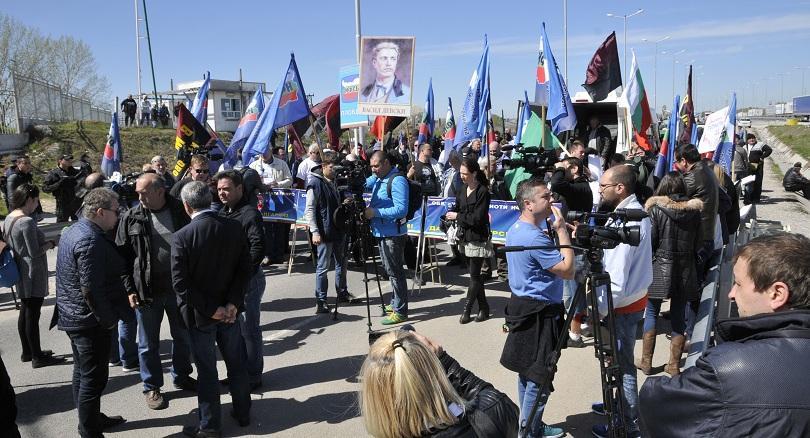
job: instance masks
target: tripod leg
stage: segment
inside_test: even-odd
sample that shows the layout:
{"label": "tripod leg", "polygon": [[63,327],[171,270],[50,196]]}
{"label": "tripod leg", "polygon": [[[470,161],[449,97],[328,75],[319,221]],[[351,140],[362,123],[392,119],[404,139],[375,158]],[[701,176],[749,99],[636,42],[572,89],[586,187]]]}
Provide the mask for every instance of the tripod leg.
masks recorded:
{"label": "tripod leg", "polygon": [[418,293],[421,293],[422,279],[422,266],[424,259],[423,255],[425,238],[424,237],[424,230],[426,222],[427,210],[427,196],[423,196],[421,209],[420,228],[419,235],[417,241],[417,247],[416,264],[414,274],[413,288],[417,288]]}
{"label": "tripod leg", "polygon": [[[372,249],[372,263],[374,267],[375,273],[375,278],[378,288],[379,295],[380,299],[380,303],[381,311],[382,316],[387,316],[385,309],[384,299],[381,287],[381,283],[379,277],[379,272],[378,268],[376,255]],[[378,251],[382,251],[377,244]],[[366,284],[368,283],[367,276],[366,278]]]}

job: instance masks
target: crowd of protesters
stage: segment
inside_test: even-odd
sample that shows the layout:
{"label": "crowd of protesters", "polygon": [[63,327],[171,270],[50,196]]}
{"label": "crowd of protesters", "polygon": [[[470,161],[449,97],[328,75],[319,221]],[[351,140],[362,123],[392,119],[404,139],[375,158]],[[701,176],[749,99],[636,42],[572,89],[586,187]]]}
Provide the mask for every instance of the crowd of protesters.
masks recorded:
{"label": "crowd of protesters", "polygon": [[[480,436],[507,436],[560,437],[566,432],[543,422],[542,415],[549,398],[554,372],[549,365],[566,310],[574,310],[566,346],[584,348],[584,338],[607,312],[614,312],[618,350],[613,353],[622,377],[625,436],[677,432],[680,416],[661,413],[644,404],[675,399],[707,404],[705,415],[720,415],[745,397],[744,385],[727,394],[711,386],[721,373],[744,382],[741,372],[700,370],[681,373],[680,362],[697,319],[700,294],[708,272],[740,225],[739,202],[758,202],[763,161],[769,150],[750,134],[735,152],[735,166],[743,166],[733,179],[689,144],[676,146],[674,170],[659,180],[653,174],[654,156],[634,143],[626,154],[617,154],[610,130],[593,117],[583,138],[566,143],[555,166],[510,188],[504,181],[507,135],[489,142],[485,151],[478,139],[455,151],[408,141],[357,149],[311,145],[306,156],[288,164],[284,147],[272,147],[253,162],[213,174],[207,156],[193,155],[186,177],[176,181],[162,156],[154,156],[134,185],[139,202],[130,208],[88,168],[74,168],[71,155],[62,155],[42,187],[57,198],[57,220],[76,222],[64,230],[59,241],[46,241],[36,225],[40,191],[32,184],[30,159],[20,156],[4,187],[11,212],[4,222],[3,241],[14,249],[22,276],[16,288],[23,302],[18,325],[24,360],[38,368],[65,360],[40,347],[39,317],[44,298],[48,296],[46,251],[57,247],[55,324],[69,336],[74,361],[73,388],[81,437],[96,437],[125,419],[100,412],[100,400],[112,365],[141,375],[145,404],[151,409],[167,409],[160,363],[160,326],[166,314],[172,339],[172,381],[175,388],[198,393],[199,423],[185,427],[182,433],[197,437],[219,436],[222,422],[214,345],[218,347],[228,371],[227,385],[234,400],[231,414],[243,428],[251,423],[249,392],[262,386],[263,363],[260,309],[266,282],[263,266],[282,262],[289,248],[291,226],[263,220],[258,208],[260,194],[275,188],[305,187],[307,194],[306,219],[317,261],[314,289],[315,313],[327,313],[328,274],[334,262],[336,299],[350,304],[358,301],[346,285],[347,237],[336,221],[336,212],[348,199],[336,186],[335,166],[343,159],[368,161],[369,174],[364,188],[372,196],[363,213],[379,248],[383,269],[392,289],[381,325],[397,325],[409,320],[406,265],[413,269],[419,258],[405,223],[414,186],[425,194],[456,198],[445,218],[452,229],[450,265],[465,266],[470,279],[458,322],[485,321],[492,316],[484,285],[496,271],[513,292],[504,313],[508,336],[499,362],[518,376],[518,404],[462,367],[433,340],[404,330],[381,337],[372,347],[361,371],[360,407],[369,432],[376,436],[462,436],[473,431]],[[736,255],[734,297],[743,318],[726,324],[719,336],[759,355],[769,345],[800,346],[810,328],[804,278],[781,270],[762,271],[774,263],[762,258],[775,244],[759,238]],[[495,257],[488,207],[493,200],[515,200],[521,215],[506,234],[506,245],[571,245],[573,225],[565,221],[567,211],[645,210],[649,216],[638,221],[609,222],[605,225],[639,225],[640,245],[621,244],[604,252],[603,265],[611,276],[612,310],[602,306],[593,314],[575,297],[584,290],[588,262],[582,252],[568,248],[513,252]],[[762,407],[749,407],[735,424],[696,428],[695,435],[765,428],[751,412],[806,409],[795,394],[762,389]],[[658,317],[669,299],[670,354],[664,370],[670,377],[649,378],[639,394],[636,370],[652,375]],[[742,354],[727,345],[702,358],[709,364],[727,363]],[[754,344],[733,329],[779,331],[785,323],[794,331],[757,338]],[[801,254],[810,253],[810,239],[789,235],[778,238]],[[783,432],[810,427],[805,415],[797,413],[795,421],[771,421]],[[785,189],[803,190],[799,166],[785,177]],[[391,378],[390,365],[401,363],[408,383]],[[633,357],[637,326],[643,325],[641,357]],[[745,173],[755,175],[744,194],[736,192]],[[610,435],[607,424],[596,424],[591,432],[598,437]],[[809,254],[796,269],[810,276]],[[612,409],[596,402],[591,409],[600,414]],[[681,411],[696,418],[701,410],[690,406]],[[696,389],[686,395],[676,388],[687,383]],[[536,402],[540,406],[529,425],[529,413]],[[411,412],[398,412],[394,406],[411,406]],[[804,362],[808,357],[796,352],[794,360]],[[131,103],[122,104],[129,121]],[[781,317],[759,315],[787,311]]]}

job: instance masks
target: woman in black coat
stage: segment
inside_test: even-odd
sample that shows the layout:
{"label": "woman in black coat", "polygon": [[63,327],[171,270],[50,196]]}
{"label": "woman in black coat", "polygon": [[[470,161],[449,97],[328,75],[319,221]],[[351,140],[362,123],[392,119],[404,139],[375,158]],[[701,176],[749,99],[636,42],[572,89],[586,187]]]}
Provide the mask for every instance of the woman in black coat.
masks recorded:
{"label": "woman in black coat", "polygon": [[685,309],[687,300],[692,299],[698,292],[697,271],[695,257],[702,244],[701,227],[701,211],[704,205],[700,199],[686,199],[686,187],[682,178],[677,172],[669,172],[661,181],[653,197],[649,198],[645,204],[651,223],[651,240],[653,247],[653,281],[648,290],[648,300],[644,318],[642,356],[640,362],[635,365],[646,375],[650,375],[656,336],[656,322],[663,300],[669,297],[672,331],[671,336],[670,358],[664,370],[671,375],[679,374],[679,363],[685,343]]}
{"label": "woman in black coat", "polygon": [[457,220],[459,245],[468,261],[470,279],[464,308],[460,321],[461,325],[471,321],[470,315],[474,304],[478,302],[479,311],[474,321],[479,322],[489,319],[490,309],[486,298],[481,270],[484,260],[493,256],[489,218],[490,194],[488,188],[489,182],[475,159],[471,157],[466,157],[459,168],[460,176],[464,185],[460,193],[456,193],[456,203],[446,215],[448,220]]}

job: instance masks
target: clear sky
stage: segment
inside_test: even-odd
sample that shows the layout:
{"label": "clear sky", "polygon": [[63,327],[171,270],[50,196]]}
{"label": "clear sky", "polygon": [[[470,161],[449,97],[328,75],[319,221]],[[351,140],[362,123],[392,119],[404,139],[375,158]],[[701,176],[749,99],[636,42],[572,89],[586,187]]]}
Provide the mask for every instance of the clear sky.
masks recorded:
{"label": "clear sky", "polygon": [[[635,49],[652,106],[656,81],[658,106],[671,106],[673,85],[673,53],[685,49],[676,59],[674,81],[675,93],[684,93],[687,63],[694,64],[694,98],[697,110],[711,110],[725,105],[732,90],[737,92],[739,105],[761,104],[802,94],[802,73],[805,77],[805,90],[810,90],[810,1],[713,0],[651,1],[609,1],[569,0],[568,5],[568,75],[571,94],[582,89],[586,66],[596,48],[612,30],[617,32],[620,59],[623,59],[623,19],[607,17],[606,13],[629,14],[643,7],[645,12],[628,20],[627,50]],[[306,92],[315,94],[316,101],[338,92],[338,68],[355,62],[354,0],[311,0],[254,2],[199,0],[147,1],[157,88],[167,90],[172,77],[176,83],[200,78],[209,69],[214,78],[236,80],[241,67],[244,80],[266,82],[269,90],[275,89],[289,60],[289,52],[294,50]],[[433,78],[437,117],[444,115],[448,95],[458,115],[471,73],[479,60],[484,33],[488,33],[491,46],[491,92],[494,111],[515,117],[516,103],[526,88],[532,96],[540,25],[545,20],[553,54],[564,71],[563,0],[452,1],[416,0],[405,2],[361,0],[362,34],[367,35],[415,35],[414,104],[423,104],[429,77]],[[0,10],[52,36],[67,34],[84,40],[92,48],[102,74],[110,78],[113,95],[123,96],[136,91],[134,2],[130,0],[4,0]],[[145,40],[142,45],[143,90],[152,90]],[[657,70],[654,76],[654,46],[642,39],[653,40],[671,36],[658,45]]]}

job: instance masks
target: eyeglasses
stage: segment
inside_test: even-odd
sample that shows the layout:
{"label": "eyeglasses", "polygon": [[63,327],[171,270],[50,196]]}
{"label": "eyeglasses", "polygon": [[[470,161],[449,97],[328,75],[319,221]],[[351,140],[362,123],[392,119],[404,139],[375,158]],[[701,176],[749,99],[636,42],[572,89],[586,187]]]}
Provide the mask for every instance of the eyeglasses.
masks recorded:
{"label": "eyeglasses", "polygon": [[194,169],[194,172],[197,174],[206,174],[210,173],[210,170],[208,169]]}
{"label": "eyeglasses", "polygon": [[606,184],[601,184],[601,183],[599,184],[600,190],[603,190],[610,187],[614,187],[620,185],[620,183]]}

